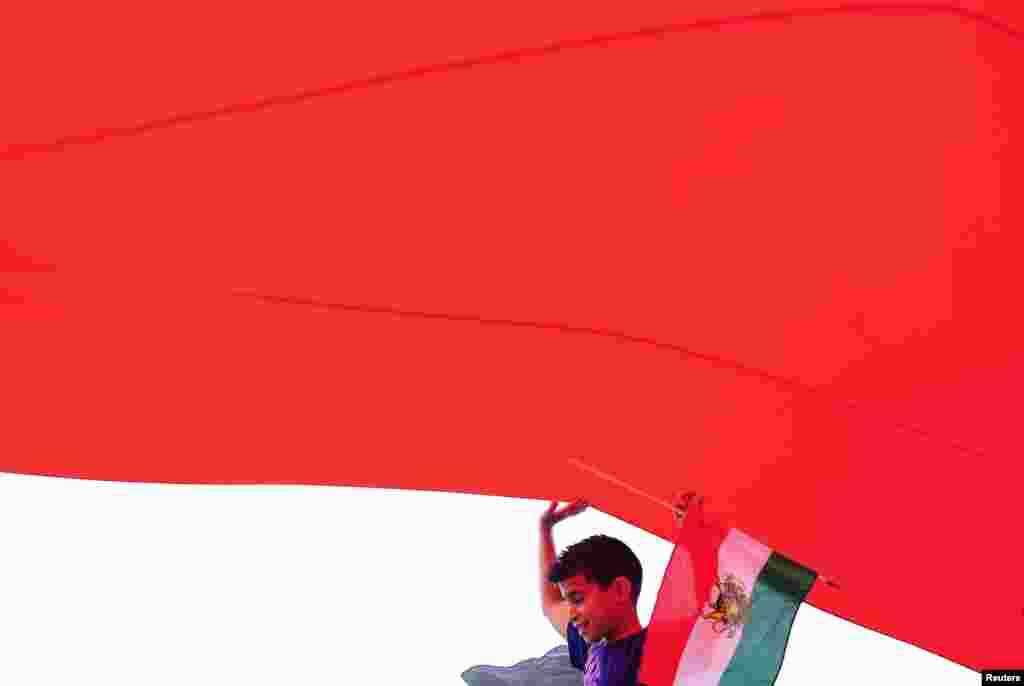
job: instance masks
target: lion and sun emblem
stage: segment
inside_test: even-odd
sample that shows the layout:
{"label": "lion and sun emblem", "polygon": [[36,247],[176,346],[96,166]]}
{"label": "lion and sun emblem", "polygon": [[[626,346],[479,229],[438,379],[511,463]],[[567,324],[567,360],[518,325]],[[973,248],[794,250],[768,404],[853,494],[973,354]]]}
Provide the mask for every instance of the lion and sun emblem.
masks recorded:
{"label": "lion and sun emblem", "polygon": [[752,603],[742,581],[732,574],[728,574],[724,579],[717,580],[712,590],[712,600],[708,603],[708,607],[711,611],[701,617],[712,622],[712,627],[715,632],[721,634],[728,630],[728,637],[733,638],[738,628],[750,621]]}

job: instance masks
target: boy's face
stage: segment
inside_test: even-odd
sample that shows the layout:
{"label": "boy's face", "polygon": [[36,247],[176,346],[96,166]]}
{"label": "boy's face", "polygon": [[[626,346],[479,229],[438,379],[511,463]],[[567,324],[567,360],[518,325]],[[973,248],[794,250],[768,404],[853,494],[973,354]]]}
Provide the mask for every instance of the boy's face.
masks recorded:
{"label": "boy's face", "polygon": [[559,583],[563,596],[567,600],[570,611],[570,619],[576,626],[581,636],[589,643],[597,642],[604,638],[623,622],[622,595],[622,578],[612,583],[607,590],[602,590],[596,582],[588,581],[581,573]]}

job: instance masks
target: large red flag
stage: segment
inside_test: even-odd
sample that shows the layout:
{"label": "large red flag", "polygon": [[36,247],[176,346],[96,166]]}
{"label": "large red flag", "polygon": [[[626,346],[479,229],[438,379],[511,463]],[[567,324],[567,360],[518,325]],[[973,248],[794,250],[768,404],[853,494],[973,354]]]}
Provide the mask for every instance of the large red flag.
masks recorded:
{"label": "large red flag", "polygon": [[[585,492],[601,510],[670,539],[662,508],[582,474],[565,459],[573,454],[649,493],[696,488],[751,537],[839,580],[843,590],[813,588],[807,603],[978,670],[1018,660],[1024,627],[1024,588],[1004,580],[1024,564],[1017,538],[1024,441],[1016,399],[1024,380],[1024,330],[1017,322],[1024,243],[1023,2],[974,0],[945,5],[915,0],[891,7],[859,0],[823,7],[809,0],[711,0],[573,4],[530,1],[496,7],[459,2],[251,3],[244,9],[187,0],[165,14],[144,3],[38,1],[7,4],[0,38],[4,74],[0,134],[0,471],[146,482],[339,484],[569,500]],[[965,585],[996,601],[937,602]]]}

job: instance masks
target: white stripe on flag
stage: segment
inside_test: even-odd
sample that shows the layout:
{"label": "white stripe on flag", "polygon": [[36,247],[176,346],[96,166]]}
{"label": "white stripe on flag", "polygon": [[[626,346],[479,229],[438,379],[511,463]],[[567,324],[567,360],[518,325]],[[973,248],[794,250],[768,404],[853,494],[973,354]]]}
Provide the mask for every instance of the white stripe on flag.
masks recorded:
{"label": "white stripe on flag", "polygon": [[[732,659],[743,633],[742,626],[737,629],[734,637],[729,638],[728,631],[716,633],[710,620],[698,619],[684,649],[674,681],[674,686],[716,686]],[[720,579],[731,573],[742,582],[748,598],[752,597],[754,584],[772,553],[771,549],[736,529],[730,529],[719,550],[718,562]],[[701,607],[701,614],[708,612],[707,604]],[[701,603],[709,603],[711,598],[704,598]]]}

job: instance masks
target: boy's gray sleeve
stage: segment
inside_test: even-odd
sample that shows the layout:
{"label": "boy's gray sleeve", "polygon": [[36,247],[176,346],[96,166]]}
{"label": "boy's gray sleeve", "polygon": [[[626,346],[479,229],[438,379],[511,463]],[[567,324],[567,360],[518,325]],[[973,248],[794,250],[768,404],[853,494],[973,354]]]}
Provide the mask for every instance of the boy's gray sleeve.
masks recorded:
{"label": "boy's gray sleeve", "polygon": [[511,667],[487,666],[475,666],[462,673],[462,679],[469,686],[582,686],[584,676],[570,662],[567,644],[557,646],[541,657],[524,660]]}

